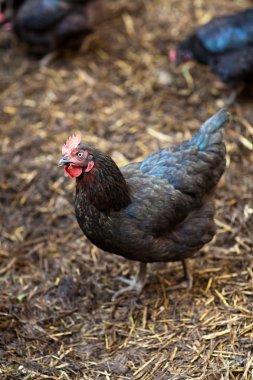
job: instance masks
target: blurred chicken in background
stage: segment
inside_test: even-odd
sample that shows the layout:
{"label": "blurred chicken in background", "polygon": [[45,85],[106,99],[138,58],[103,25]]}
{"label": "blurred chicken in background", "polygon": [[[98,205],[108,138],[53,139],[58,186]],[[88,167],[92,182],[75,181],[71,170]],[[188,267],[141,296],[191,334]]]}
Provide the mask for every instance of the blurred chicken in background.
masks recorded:
{"label": "blurred chicken in background", "polygon": [[102,4],[103,0],[26,0],[19,9],[14,20],[14,30],[19,39],[23,41],[41,53],[45,53],[64,48],[76,49],[80,48],[84,37],[93,32],[96,22],[101,19],[102,9]]}
{"label": "blurred chicken in background", "polygon": [[195,60],[200,63],[208,65],[212,71],[225,83],[237,88],[238,89],[230,99],[230,104],[243,88],[242,84],[253,81],[253,7],[246,10],[233,14],[215,18],[206,24],[200,27],[193,33],[179,44],[176,50],[170,50],[170,61],[179,64],[191,60]]}

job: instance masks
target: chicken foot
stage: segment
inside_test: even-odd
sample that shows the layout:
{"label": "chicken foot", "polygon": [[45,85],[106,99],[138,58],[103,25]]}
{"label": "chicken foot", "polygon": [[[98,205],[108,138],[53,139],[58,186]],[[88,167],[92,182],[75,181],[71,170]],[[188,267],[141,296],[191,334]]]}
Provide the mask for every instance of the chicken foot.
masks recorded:
{"label": "chicken foot", "polygon": [[41,59],[40,59],[39,63],[39,67],[42,68],[47,67],[49,64],[50,63],[55,60],[55,59],[59,57],[60,53],[57,51],[53,51],[48,53]]}
{"label": "chicken foot", "polygon": [[129,285],[127,287],[123,288],[116,292],[112,298],[113,302],[115,300],[121,295],[128,292],[135,291],[139,295],[142,291],[145,285],[145,280],[146,274],[147,264],[141,262],[140,265],[139,270],[136,277],[133,280],[122,277],[119,277],[119,280]]}
{"label": "chicken foot", "polygon": [[229,96],[228,98],[224,99],[224,106],[228,107],[234,104],[236,100],[242,92],[244,90],[245,86],[242,82],[238,87],[233,90],[232,91]]}
{"label": "chicken foot", "polygon": [[193,277],[190,270],[189,263],[186,259],[182,260],[182,261],[184,273],[184,281],[177,285],[173,286],[172,286],[168,289],[171,290],[186,289],[191,290],[193,285]]}

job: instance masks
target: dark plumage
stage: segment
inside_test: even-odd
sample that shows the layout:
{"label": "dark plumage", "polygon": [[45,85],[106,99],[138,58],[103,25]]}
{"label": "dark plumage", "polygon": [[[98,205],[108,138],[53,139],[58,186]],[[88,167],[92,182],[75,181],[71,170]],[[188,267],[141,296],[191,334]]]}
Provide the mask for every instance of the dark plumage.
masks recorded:
{"label": "dark plumage", "polygon": [[[201,247],[212,239],[215,233],[213,195],[214,189],[225,169],[225,146],[223,142],[223,128],[230,118],[226,110],[222,110],[202,125],[200,129],[190,141],[186,141],[178,146],[162,149],[148,156],[144,161],[130,164],[120,169],[108,155],[86,145],[81,144],[79,139],[75,137],[69,138],[63,149],[63,156],[60,163],[65,165],[65,170],[70,177],[76,177],[76,186],[75,209],[77,220],[81,229],[91,242],[103,250],[123,256],[128,259],[144,263],[183,260],[193,256]],[[144,265],[142,271],[144,275]]]}
{"label": "dark plumage", "polygon": [[14,29],[18,37],[29,45],[35,48],[40,52],[46,52],[64,48],[71,48],[75,49],[80,47],[83,38],[92,32],[94,27],[102,12],[101,5],[102,0],[26,0],[19,9],[14,21]]}
{"label": "dark plumage", "polygon": [[178,63],[191,59],[195,59],[200,63],[209,65],[212,71],[224,82],[229,84],[236,85],[242,81],[248,81],[253,79],[253,8],[231,15],[227,15],[213,19],[208,23],[200,27],[190,36],[180,43],[176,51],[170,53],[172,60]]}

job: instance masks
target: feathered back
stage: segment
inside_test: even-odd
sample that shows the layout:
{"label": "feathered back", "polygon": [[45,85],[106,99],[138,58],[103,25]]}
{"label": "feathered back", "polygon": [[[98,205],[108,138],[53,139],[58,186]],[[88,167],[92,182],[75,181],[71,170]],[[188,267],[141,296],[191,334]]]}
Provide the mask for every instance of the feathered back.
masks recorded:
{"label": "feathered back", "polygon": [[203,45],[209,52],[214,54],[218,54],[243,48],[243,47],[253,43],[253,9],[251,8],[244,11],[235,14],[219,17],[212,20],[208,23],[204,25],[197,29],[196,35]]}

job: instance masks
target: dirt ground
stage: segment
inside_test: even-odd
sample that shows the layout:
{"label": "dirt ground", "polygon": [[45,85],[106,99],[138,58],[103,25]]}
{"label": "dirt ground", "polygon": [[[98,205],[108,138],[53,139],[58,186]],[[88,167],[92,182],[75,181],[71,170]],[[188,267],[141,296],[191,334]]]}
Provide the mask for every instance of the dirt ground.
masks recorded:
{"label": "dirt ground", "polygon": [[253,184],[253,98],[246,93],[230,108],[232,120],[226,132],[227,156],[227,169],[217,190],[217,237],[192,260],[194,283],[192,291],[168,291],[169,286],[177,284],[182,278],[181,264],[149,265],[148,283],[141,296],[126,295],[115,302],[111,302],[112,294],[123,286],[117,276],[134,276],[136,263],[98,250],[88,242],[79,229],[73,212],[74,182],[65,177],[62,168],[57,167],[62,145],[71,133],[81,133],[84,140],[109,153],[119,165],[140,159],[157,148],[180,142],[194,133],[202,122],[223,106],[223,101],[230,93],[207,68],[192,63],[176,68],[169,64],[167,54],[177,41],[195,27],[216,15],[253,6],[251,1],[154,0],[108,1],[109,18],[101,24],[78,54],[68,53],[43,66],[8,34],[2,32],[0,37],[0,124],[1,155],[0,160],[1,218],[0,267],[0,379],[32,379],[178,380],[199,379],[249,380],[253,378],[253,268],[252,264]]}

